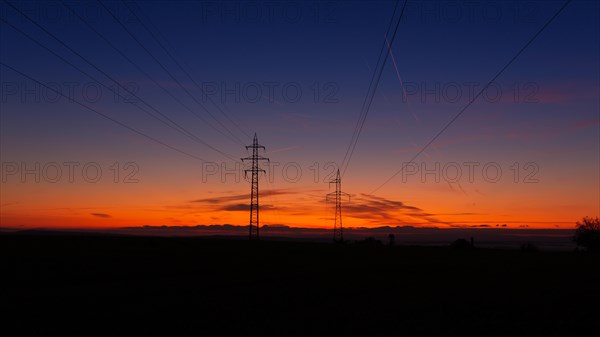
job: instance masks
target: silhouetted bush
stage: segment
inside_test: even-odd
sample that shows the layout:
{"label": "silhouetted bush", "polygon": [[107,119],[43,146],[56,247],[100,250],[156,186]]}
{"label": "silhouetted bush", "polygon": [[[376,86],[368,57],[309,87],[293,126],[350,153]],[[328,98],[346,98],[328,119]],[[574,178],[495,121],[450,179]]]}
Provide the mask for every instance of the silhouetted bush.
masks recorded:
{"label": "silhouetted bush", "polygon": [[452,249],[465,250],[472,249],[473,247],[470,242],[464,239],[458,239],[453,242],[452,242],[450,246]]}
{"label": "silhouetted bush", "polygon": [[535,244],[530,242],[525,242],[527,243],[522,244],[520,248],[520,249],[522,252],[531,253],[539,252],[539,248]]}
{"label": "silhouetted bush", "polygon": [[574,240],[578,246],[584,247],[587,251],[594,252],[600,252],[600,220],[598,217],[594,218],[588,217],[584,217],[581,221],[576,223],[576,228]]}
{"label": "silhouetted bush", "polygon": [[370,246],[377,247],[383,246],[382,242],[381,241],[376,239],[373,237],[368,237],[363,240],[358,241],[357,240],[355,244],[366,246]]}

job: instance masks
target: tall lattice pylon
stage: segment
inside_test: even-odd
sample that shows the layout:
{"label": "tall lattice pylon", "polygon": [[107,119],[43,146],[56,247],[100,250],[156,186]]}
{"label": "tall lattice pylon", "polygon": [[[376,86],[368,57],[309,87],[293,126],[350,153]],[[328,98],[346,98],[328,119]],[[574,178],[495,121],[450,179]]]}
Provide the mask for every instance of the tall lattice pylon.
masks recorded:
{"label": "tall lattice pylon", "polygon": [[344,242],[343,236],[342,213],[342,207],[341,203],[342,201],[342,197],[346,197],[350,198],[350,195],[341,191],[341,183],[340,172],[338,168],[336,178],[330,181],[329,180],[329,184],[335,184],[335,192],[328,193],[325,199],[329,200],[334,197],[336,206],[335,213],[334,225],[333,238],[334,242],[338,242],[340,243]]}
{"label": "tall lattice pylon", "polygon": [[265,173],[265,170],[259,168],[259,161],[264,160],[270,161],[265,157],[259,156],[258,150],[261,148],[265,150],[264,146],[258,144],[257,136],[255,132],[252,146],[246,146],[246,150],[252,149],[252,157],[241,158],[242,162],[251,161],[251,169],[244,169],[245,177],[247,177],[249,171],[251,174],[251,193],[249,233],[249,240],[259,239],[259,197],[258,174],[261,172]]}

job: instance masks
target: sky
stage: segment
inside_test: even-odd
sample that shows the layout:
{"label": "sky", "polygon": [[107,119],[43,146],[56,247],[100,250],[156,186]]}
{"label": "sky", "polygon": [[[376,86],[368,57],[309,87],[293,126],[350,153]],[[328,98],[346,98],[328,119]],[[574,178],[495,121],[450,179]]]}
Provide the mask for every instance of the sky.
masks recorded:
{"label": "sky", "polygon": [[[201,224],[248,225],[250,183],[238,158],[247,157],[254,133],[266,150],[260,154],[271,159],[259,181],[261,224],[327,228],[333,226],[334,205],[325,198],[337,168],[342,167],[342,190],[351,195],[343,204],[343,225],[351,227],[402,226],[445,227],[572,228],[579,218],[600,214],[600,4],[595,1],[572,1],[562,9],[563,1],[407,1],[394,38],[386,35],[390,22],[399,18],[405,1],[271,1],[267,2],[203,1],[4,1],[0,2],[0,131],[2,171],[0,217],[3,228],[107,228],[145,226],[193,226]],[[387,57],[350,162],[343,162],[375,72],[381,49]],[[473,98],[493,79],[480,96]]]}

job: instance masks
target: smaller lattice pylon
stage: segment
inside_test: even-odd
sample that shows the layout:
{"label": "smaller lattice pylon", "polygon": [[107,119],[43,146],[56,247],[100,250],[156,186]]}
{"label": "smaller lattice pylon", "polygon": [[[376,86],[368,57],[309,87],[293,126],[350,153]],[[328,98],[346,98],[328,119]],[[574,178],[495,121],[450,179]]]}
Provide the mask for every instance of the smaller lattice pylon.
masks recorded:
{"label": "smaller lattice pylon", "polygon": [[328,193],[326,196],[326,200],[328,201],[335,198],[335,203],[336,207],[335,211],[333,237],[334,242],[338,242],[340,243],[344,242],[343,234],[342,213],[342,197],[350,199],[350,195],[341,191],[341,181],[340,172],[338,168],[335,179],[329,181],[329,187],[331,184],[335,184],[335,192]]}

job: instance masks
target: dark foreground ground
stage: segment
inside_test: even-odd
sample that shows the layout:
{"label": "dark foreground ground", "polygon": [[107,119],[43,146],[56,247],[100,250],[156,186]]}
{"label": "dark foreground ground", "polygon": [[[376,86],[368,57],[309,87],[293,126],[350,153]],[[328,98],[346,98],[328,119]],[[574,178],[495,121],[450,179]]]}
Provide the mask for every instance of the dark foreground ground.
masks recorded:
{"label": "dark foreground ground", "polygon": [[427,334],[441,336],[469,335],[486,336],[563,336],[594,335],[600,330],[600,256],[573,252],[524,253],[519,251],[485,250],[459,250],[442,247],[381,247],[366,245],[338,245],[319,243],[266,241],[258,242],[219,239],[68,236],[21,236],[1,235],[0,240],[1,259],[2,335],[107,336],[129,335],[262,336],[415,336]]}

